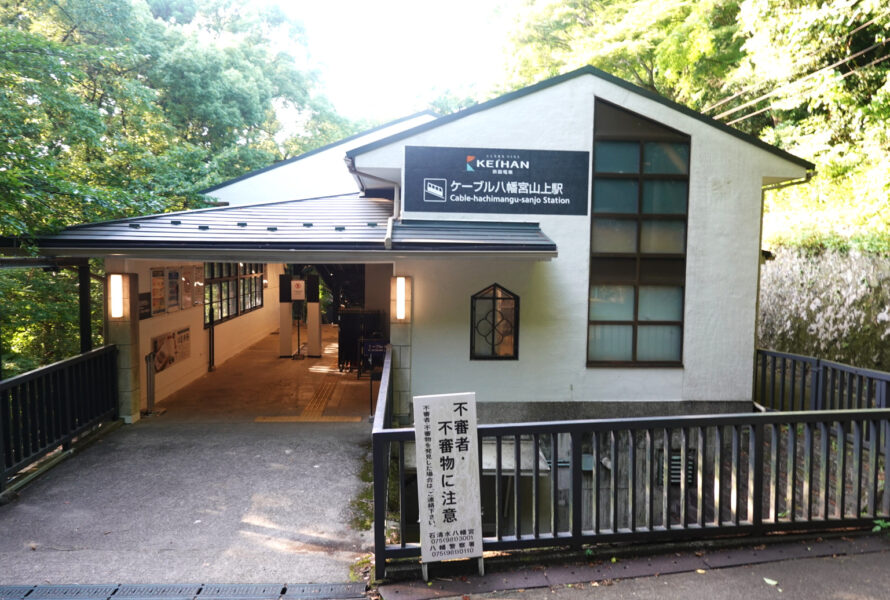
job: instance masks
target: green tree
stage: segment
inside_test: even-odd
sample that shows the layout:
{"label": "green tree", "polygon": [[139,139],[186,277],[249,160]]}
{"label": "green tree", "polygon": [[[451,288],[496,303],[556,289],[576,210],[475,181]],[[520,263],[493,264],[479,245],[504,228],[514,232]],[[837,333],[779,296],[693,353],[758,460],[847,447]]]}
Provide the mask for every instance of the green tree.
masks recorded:
{"label": "green tree", "polygon": [[703,106],[721,95],[727,75],[741,57],[741,41],[736,35],[737,0],[707,0],[700,2],[688,2],[684,0],[530,0],[518,20],[511,50],[509,87],[516,87],[586,65],[591,65],[694,108]]}

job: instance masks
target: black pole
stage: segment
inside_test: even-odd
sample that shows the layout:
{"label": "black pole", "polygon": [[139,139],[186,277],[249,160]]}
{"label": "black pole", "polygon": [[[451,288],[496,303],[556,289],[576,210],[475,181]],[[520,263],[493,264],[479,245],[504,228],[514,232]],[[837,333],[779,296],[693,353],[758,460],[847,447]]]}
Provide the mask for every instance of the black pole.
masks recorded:
{"label": "black pole", "polygon": [[92,348],[91,313],[90,282],[90,278],[89,263],[78,266],[79,308],[80,344],[80,352],[83,353],[89,352]]}
{"label": "black pole", "polygon": [[215,350],[214,327],[214,315],[213,292],[214,286],[212,285],[208,287],[209,292],[208,297],[204,301],[209,303],[209,316],[208,339],[209,346],[208,349],[208,372],[213,372],[215,369]]}

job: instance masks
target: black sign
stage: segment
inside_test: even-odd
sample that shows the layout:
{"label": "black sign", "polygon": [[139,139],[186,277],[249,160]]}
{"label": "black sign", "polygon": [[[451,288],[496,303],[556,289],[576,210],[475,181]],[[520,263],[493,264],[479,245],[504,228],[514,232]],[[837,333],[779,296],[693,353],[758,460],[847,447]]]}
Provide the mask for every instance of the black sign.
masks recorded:
{"label": "black sign", "polygon": [[419,147],[407,146],[405,150],[405,210],[410,211],[444,212],[576,215],[587,215],[589,168],[589,152],[432,147]]}

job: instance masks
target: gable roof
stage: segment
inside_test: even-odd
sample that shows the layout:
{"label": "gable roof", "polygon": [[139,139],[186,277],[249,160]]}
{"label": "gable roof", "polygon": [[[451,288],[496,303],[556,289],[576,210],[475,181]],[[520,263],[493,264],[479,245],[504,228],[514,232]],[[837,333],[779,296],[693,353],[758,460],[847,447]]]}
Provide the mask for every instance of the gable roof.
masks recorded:
{"label": "gable roof", "polygon": [[[419,222],[396,222],[392,220],[392,201],[350,194],[334,196],[239,206],[189,210],[73,226],[32,241],[49,254],[88,255],[118,254],[135,257],[187,257],[198,260],[219,256],[261,256],[260,261],[272,256],[282,260],[319,260],[337,256],[362,263],[374,256],[391,260],[393,254],[402,255],[480,254],[507,253],[534,259],[550,259],[557,255],[557,245],[542,232],[538,223],[461,222],[441,221]],[[0,246],[15,241],[0,239]]]}
{"label": "gable roof", "polygon": [[347,151],[346,158],[353,158],[379,148],[466,117],[582,76],[589,75],[602,79],[636,94],[663,105],[715,128],[808,170],[814,170],[816,165],[772,145],[754,136],[743,132],[658,94],[640,87],[592,66],[586,66],[576,70],[560,75],[476,105],[393,135]]}
{"label": "gable roof", "polygon": [[207,194],[241,181],[318,154],[361,138],[405,122],[425,116],[440,118],[438,114],[430,110],[424,110],[383,124],[360,132],[304,153],[243,174],[199,191],[202,194]]}

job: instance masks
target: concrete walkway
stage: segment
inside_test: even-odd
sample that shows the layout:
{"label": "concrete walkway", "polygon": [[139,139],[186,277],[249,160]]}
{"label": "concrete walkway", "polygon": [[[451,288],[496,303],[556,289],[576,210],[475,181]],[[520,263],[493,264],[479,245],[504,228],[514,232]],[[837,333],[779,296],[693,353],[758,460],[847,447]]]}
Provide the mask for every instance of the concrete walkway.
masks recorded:
{"label": "concrete walkway", "polygon": [[[271,336],[160,404],[167,412],[118,429],[21,490],[18,498],[0,509],[0,584],[93,583],[253,583],[270,582],[303,583],[347,581],[351,564],[372,547],[371,534],[350,529],[349,501],[360,492],[359,469],[370,452],[370,425],[367,420],[369,383],[336,369],[336,329],[326,330],[324,358],[295,361],[277,358],[277,336]],[[310,416],[337,417],[339,422],[318,422]]]}

